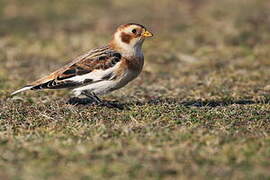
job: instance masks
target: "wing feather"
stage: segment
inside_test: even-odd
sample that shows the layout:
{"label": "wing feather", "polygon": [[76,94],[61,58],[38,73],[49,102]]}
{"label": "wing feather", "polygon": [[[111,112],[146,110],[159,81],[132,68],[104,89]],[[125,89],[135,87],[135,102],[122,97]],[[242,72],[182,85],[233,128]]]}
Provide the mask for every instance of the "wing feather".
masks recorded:
{"label": "wing feather", "polygon": [[120,53],[112,49],[108,46],[92,50],[84,55],[77,58],[72,62],[64,67],[56,71],[51,74],[32,83],[30,86],[32,86],[31,90],[44,89],[50,89],[71,88],[81,86],[85,84],[93,83],[101,81],[109,78],[113,78],[113,69],[117,63],[121,61],[122,57]]}

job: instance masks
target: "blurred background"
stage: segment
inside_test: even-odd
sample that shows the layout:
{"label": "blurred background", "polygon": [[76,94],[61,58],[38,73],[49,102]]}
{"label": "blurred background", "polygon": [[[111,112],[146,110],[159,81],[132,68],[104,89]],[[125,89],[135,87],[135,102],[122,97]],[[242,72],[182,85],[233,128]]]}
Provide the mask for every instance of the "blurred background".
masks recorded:
{"label": "blurred background", "polygon": [[[12,176],[16,179],[47,179],[51,177],[57,179],[89,179],[93,177],[123,179],[141,179],[147,177],[151,179],[208,179],[212,177],[234,179],[254,179],[269,178],[270,157],[269,148],[270,80],[270,0],[106,0],[0,0],[0,170],[0,179],[8,179]],[[144,43],[145,64],[142,74],[126,87],[104,98],[108,100],[116,100],[129,106],[128,110],[111,109],[92,106],[70,106],[65,104],[69,97],[68,91],[53,91],[29,92],[10,98],[11,92],[53,71],[90,49],[102,46],[109,42],[118,25],[132,22],[140,23],[156,35]]]}

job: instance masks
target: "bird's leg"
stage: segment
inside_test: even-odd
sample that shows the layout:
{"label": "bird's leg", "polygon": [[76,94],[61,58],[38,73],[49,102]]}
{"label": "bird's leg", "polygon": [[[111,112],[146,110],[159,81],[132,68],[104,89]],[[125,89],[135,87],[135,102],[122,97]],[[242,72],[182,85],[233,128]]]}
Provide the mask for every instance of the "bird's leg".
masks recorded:
{"label": "bird's leg", "polygon": [[101,99],[93,92],[91,92],[83,91],[82,94],[93,100],[96,104],[102,104],[103,103]]}
{"label": "bird's leg", "polygon": [[94,101],[94,102],[96,105],[105,106],[111,108],[116,108],[123,109],[123,108],[116,104],[112,104],[106,101],[102,101],[94,92],[91,92],[83,91],[82,94],[83,95],[87,96],[89,98]]}
{"label": "bird's leg", "polygon": [[100,104],[104,103],[103,102],[95,93],[91,93],[92,95],[93,100],[97,103]]}

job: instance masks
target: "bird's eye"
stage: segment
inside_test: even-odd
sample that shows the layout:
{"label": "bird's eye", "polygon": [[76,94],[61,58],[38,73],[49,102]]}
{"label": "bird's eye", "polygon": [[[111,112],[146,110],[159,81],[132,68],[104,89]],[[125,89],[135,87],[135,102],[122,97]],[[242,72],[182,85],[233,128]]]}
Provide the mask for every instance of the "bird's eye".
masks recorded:
{"label": "bird's eye", "polygon": [[137,30],[135,28],[134,30],[133,28],[132,33],[136,34]]}

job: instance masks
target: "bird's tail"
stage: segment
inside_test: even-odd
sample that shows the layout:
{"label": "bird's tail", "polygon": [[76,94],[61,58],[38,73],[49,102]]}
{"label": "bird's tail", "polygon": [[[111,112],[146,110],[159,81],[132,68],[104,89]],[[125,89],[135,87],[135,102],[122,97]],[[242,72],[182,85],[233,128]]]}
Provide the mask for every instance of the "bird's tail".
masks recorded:
{"label": "bird's tail", "polygon": [[11,96],[12,96],[21,92],[29,90],[34,86],[26,86],[22,88],[12,93],[11,92]]}

